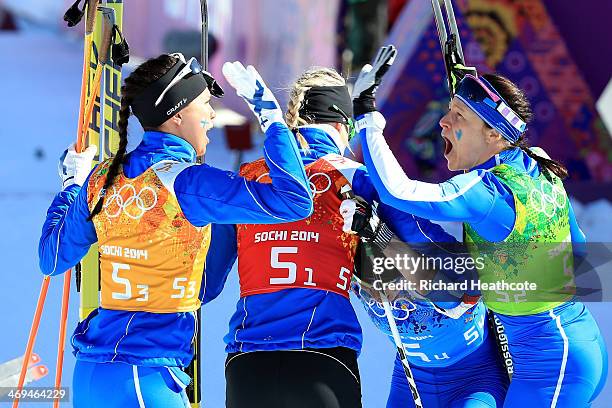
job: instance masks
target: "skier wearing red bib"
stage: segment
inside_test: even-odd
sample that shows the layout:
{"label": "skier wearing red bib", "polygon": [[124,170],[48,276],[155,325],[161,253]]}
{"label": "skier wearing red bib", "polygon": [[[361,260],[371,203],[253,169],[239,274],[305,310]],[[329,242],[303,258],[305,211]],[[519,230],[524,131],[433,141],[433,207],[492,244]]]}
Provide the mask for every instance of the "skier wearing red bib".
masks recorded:
{"label": "skier wearing red bib", "polygon": [[[352,191],[370,203],[378,199],[364,166],[340,155],[346,150],[352,129],[352,100],[343,78],[333,70],[320,68],[305,72],[293,85],[286,117],[287,123],[294,131],[302,147],[300,152],[313,195],[314,213],[302,221],[276,225],[238,225],[225,235],[226,241],[216,240],[214,246],[225,250],[216,256],[233,259],[228,253],[237,254],[241,294],[226,337],[228,357],[226,363],[226,403],[228,408],[257,407],[361,407],[361,389],[357,358],[362,346],[362,332],[348,295],[358,244],[358,236],[343,232],[344,220],[338,211],[342,202],[341,193]],[[379,214],[407,237],[420,233],[413,217],[382,205]],[[259,160],[242,166],[241,175],[250,180],[269,182],[269,164]],[[437,226],[426,222],[425,230],[435,235]]]}

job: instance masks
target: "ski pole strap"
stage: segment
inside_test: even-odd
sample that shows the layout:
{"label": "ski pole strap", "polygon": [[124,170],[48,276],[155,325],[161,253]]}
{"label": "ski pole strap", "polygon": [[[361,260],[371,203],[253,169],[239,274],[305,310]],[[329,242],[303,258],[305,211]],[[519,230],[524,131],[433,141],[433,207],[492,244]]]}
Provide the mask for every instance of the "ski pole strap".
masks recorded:
{"label": "ski pole strap", "polygon": [[62,19],[67,22],[68,27],[72,27],[78,24],[81,20],[84,15],[88,0],[85,0],[84,4],[82,9],[79,8],[79,4],[82,0],[76,0],[72,5],[65,13]]}
{"label": "ski pole strap", "polygon": [[[125,63],[129,62],[129,46],[122,33],[118,26],[115,24],[113,27],[111,45],[111,57],[113,61],[116,65],[122,65]],[[116,42],[118,36],[119,38],[120,42]]]}

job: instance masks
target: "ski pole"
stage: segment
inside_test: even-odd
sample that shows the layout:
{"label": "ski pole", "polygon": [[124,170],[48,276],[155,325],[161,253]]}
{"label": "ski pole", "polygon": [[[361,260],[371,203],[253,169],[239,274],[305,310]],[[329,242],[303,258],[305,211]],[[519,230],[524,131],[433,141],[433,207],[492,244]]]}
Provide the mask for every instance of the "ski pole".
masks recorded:
{"label": "ski pole", "polygon": [[[83,128],[87,125],[83,122],[84,110],[86,99],[87,80],[89,75],[91,52],[95,22],[98,0],[86,1],[87,11],[87,19],[85,25],[85,33],[86,41],[84,53],[84,60],[80,100],[79,119],[77,130],[77,139],[75,145],[75,151],[82,152],[85,143],[83,135]],[[69,305],[71,280],[71,268],[64,273],[64,280],[62,296],[62,303],[60,321],[56,364],[55,387],[57,398],[55,398],[53,404],[54,408],[58,408],[60,403],[59,392],[63,371],[63,363],[65,348],[65,344],[67,321]],[[95,100],[95,94],[91,96]]]}
{"label": "ski pole", "polygon": [[[414,402],[416,408],[424,408],[413,376],[401,338],[399,334],[395,320],[392,313],[390,303],[383,289],[379,291],[387,320],[391,330],[393,339],[397,349],[404,371]],[[378,278],[378,282],[382,285],[382,279]]]}
{"label": "ski pole", "polygon": [[60,321],[58,345],[57,354],[55,383],[56,397],[54,400],[54,408],[59,407],[60,400],[59,393],[61,383],[63,368],[63,362],[65,347],[65,342],[70,293],[71,279],[71,269],[68,269],[64,275],[64,282],[62,296],[62,304]]}
{"label": "ski pole", "polygon": [[[208,17],[207,0],[200,0],[201,22],[201,38],[200,57],[200,61],[205,71],[208,71]],[[204,161],[204,155],[196,157],[197,164],[202,164]]]}
{"label": "ski pole", "polygon": [[[377,281],[381,289],[377,291],[380,296],[387,321],[389,325],[396,348],[409,386],[414,403],[415,408],[424,408],[408,361],[406,352],[397,327],[394,316],[393,316],[389,300],[384,290],[383,279],[381,274],[375,274],[376,276],[373,286],[375,290]],[[351,188],[347,185],[341,189],[340,195],[344,199],[354,199],[355,195]],[[372,206],[372,213],[377,214],[377,205],[375,202]],[[409,314],[409,310],[405,312]]]}
{"label": "ski pole", "polygon": [[[73,6],[65,13],[64,20],[68,22],[69,27],[76,25],[82,18],[86,6],[87,9],[87,16],[85,24],[85,42],[81,89],[79,111],[79,116],[77,126],[77,146],[81,143],[80,139],[83,132],[86,101],[87,99],[87,83],[89,75],[91,53],[97,8],[99,0],[87,0],[85,1],[83,10],[79,10],[77,6],[80,0],[77,0]],[[74,150],[80,151],[78,148]]]}
{"label": "ski pole", "polygon": [[[440,44],[444,60],[449,90],[451,97],[453,97],[457,86],[460,80],[468,73],[477,76],[477,72],[475,68],[466,66],[458,28],[451,0],[431,0],[436,25]],[[444,6],[449,28],[448,32],[444,19],[441,4]]]}
{"label": "ski pole", "polygon": [[110,49],[113,26],[111,18],[108,14],[104,13],[102,33],[102,39],[101,46],[98,57],[98,63],[95,74],[93,84],[93,88],[88,102],[85,109],[85,116],[83,122],[79,122],[82,131],[78,133],[77,140],[81,140],[82,145],[84,145],[86,134],[92,115],[96,100],[98,97],[101,85],[102,74],[104,66],[107,62],[107,57]]}
{"label": "ski pole", "polygon": [[[386,318],[389,325],[396,348],[409,386],[414,403],[415,408],[423,408],[423,406],[413,374],[409,364],[404,346],[398,330],[396,322],[392,312],[390,303],[384,289],[382,274],[376,274],[377,279],[374,281],[379,283],[380,290],[378,291],[381,297],[381,299]],[[373,203],[372,208],[373,213],[378,213],[378,207],[377,203]],[[407,320],[410,311],[406,310],[407,315],[406,318]]]}
{"label": "ski pole", "polygon": [[[86,96],[86,82],[89,71],[89,63],[95,16],[98,0],[86,0],[85,5],[87,8],[87,17],[85,30],[86,42],[84,58],[78,127],[77,134],[80,135],[82,131],[83,108],[85,105],[84,101]],[[27,362],[30,358],[38,331],[46,297],[50,281],[50,276],[44,276],[43,282],[38,300],[34,318],[30,331],[24,359],[17,387],[18,391],[22,390],[24,384],[27,371]],[[63,360],[65,340],[65,332],[67,320],[67,314],[69,302],[70,280],[70,269],[65,273],[62,300],[62,309],[60,321],[60,338],[58,344],[58,353],[56,365],[56,371],[55,388],[59,390],[63,368]],[[77,0],[65,15],[64,19],[68,22],[69,26],[75,25],[83,17],[83,10],[78,10],[78,4],[81,0]],[[78,135],[75,150],[81,151],[82,145],[80,137]],[[13,402],[13,408],[17,408],[20,400],[16,398]],[[54,406],[60,403],[57,399],[54,402]]]}
{"label": "ski pole", "polygon": [[201,20],[202,24],[201,33],[201,62],[204,70],[208,71],[208,21],[207,0],[200,0],[201,8]]}
{"label": "ski pole", "polygon": [[[43,279],[41,290],[39,295],[31,328],[30,329],[29,335],[23,362],[21,369],[17,387],[17,392],[20,393],[23,388],[25,380],[29,362],[32,354],[33,348],[38,331],[50,281],[50,276],[46,275]],[[13,402],[13,408],[17,408],[19,403],[19,398],[15,398]]]}
{"label": "ski pole", "polygon": [[[192,383],[187,387],[186,391],[191,407],[196,408],[200,407],[201,395],[201,360],[200,356],[201,330],[201,307],[195,312],[196,326],[197,330],[194,340],[194,357],[190,364],[185,370],[192,378]],[[201,22],[201,36],[200,61],[205,71],[208,71],[208,19],[207,0],[200,0]],[[196,158],[198,165],[204,161],[203,155]]]}

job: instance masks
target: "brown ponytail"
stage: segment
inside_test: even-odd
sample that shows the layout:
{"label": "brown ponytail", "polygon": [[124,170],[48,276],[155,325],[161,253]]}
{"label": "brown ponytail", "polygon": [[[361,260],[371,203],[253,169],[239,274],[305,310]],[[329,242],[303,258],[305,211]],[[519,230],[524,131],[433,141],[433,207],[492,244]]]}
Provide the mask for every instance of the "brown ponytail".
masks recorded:
{"label": "brown ponytail", "polygon": [[527,138],[523,135],[516,143],[511,146],[517,147],[524,151],[527,155],[536,161],[541,167],[554,174],[561,179],[564,179],[568,177],[568,172],[566,168],[563,164],[558,161],[554,160],[550,158],[539,155],[532,151],[528,142]]}
{"label": "brown ponytail", "polygon": [[112,185],[120,170],[121,165],[124,163],[128,141],[128,121],[131,114],[130,106],[134,97],[143,90],[166,73],[171,68],[175,65],[177,61],[175,57],[165,54],[156,58],[148,60],[142,64],[129,76],[125,80],[125,82],[121,89],[121,104],[118,123],[119,143],[118,149],[112,161],[103,187],[100,192],[100,196],[88,219],[91,220],[102,210],[106,193]]}
{"label": "brown ponytail", "polygon": [[[494,74],[484,74],[483,76],[505,100],[512,109],[528,124],[533,117],[533,115],[530,104],[526,96],[519,87],[508,79],[500,75]],[[536,154],[531,149],[527,138],[524,133],[516,143],[509,145],[514,148],[518,147],[538,163],[540,167],[554,174],[561,179],[568,177],[568,172],[565,166],[558,161]]]}

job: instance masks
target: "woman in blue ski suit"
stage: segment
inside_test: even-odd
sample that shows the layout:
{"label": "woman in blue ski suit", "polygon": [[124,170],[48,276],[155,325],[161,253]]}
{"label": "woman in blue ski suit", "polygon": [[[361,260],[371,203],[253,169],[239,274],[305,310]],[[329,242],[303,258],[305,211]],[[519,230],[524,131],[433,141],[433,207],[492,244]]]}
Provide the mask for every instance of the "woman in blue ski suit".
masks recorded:
{"label": "woman in blue ski suit", "polygon": [[[360,378],[356,360],[362,345],[361,329],[347,295],[350,273],[342,280],[335,269],[337,258],[353,262],[356,252],[328,254],[336,239],[351,242],[350,235],[341,233],[344,224],[353,222],[339,218],[337,212],[341,204],[338,193],[345,185],[369,203],[377,202],[378,196],[364,166],[341,156],[348,146],[349,133],[347,127],[352,110],[352,102],[342,78],[332,70],[321,68],[305,71],[293,86],[286,116],[288,125],[293,128],[302,145],[300,151],[314,195],[315,211],[307,220],[276,226],[238,226],[238,234],[228,226],[218,226],[228,230],[226,242],[214,241],[217,258],[225,256],[228,271],[238,252],[241,294],[226,337],[228,357],[226,365],[226,403],[229,408],[302,406],[355,407],[361,405]],[[480,380],[471,390],[492,390],[488,397],[503,399],[505,386],[501,366],[492,363],[496,351],[479,346],[487,342],[483,322],[476,314],[457,324],[451,319],[438,326],[457,327],[454,331],[464,340],[464,331],[470,331],[470,347],[457,351],[458,347],[443,350],[451,353],[451,361],[459,360],[473,349],[481,349],[486,361],[472,377]],[[451,238],[438,226],[422,220],[419,226],[413,216],[380,204],[379,213],[401,237],[412,242],[427,240],[426,234],[440,241]],[[271,253],[278,247],[286,248],[295,247],[296,253],[285,252],[277,260],[285,265],[296,264],[296,281],[275,290],[271,287],[254,287],[252,274],[274,279],[287,274],[286,269],[270,266]],[[320,236],[316,246],[281,238],[280,227],[291,232],[299,231],[318,232]],[[258,242],[249,241],[249,237],[272,233],[275,240],[270,248],[264,246],[263,238]],[[243,166],[242,172],[258,178],[258,161]],[[337,279],[328,288],[322,275]],[[310,269],[311,274],[299,275],[302,269]],[[340,292],[337,285],[345,288]]]}
{"label": "woman in blue ski suit", "polygon": [[[449,294],[440,294],[435,305],[413,291],[404,290],[396,293],[388,293],[391,309],[423,406],[428,407],[501,407],[508,385],[508,376],[499,358],[493,333],[489,332],[485,307],[476,292],[465,293],[458,301],[452,301]],[[442,243],[438,254],[425,253],[429,256],[449,256],[446,251],[458,246],[455,239],[436,224],[407,213],[395,212],[384,220],[393,232],[416,251],[424,250],[436,243]],[[355,84],[353,94],[353,104],[355,116],[360,116],[373,107],[375,91],[384,74],[395,58],[396,52],[394,46],[381,47],[372,67],[366,64]],[[355,280],[353,288],[375,325],[393,341],[391,330],[377,291],[368,284],[360,280]],[[387,405],[388,408],[410,407],[415,405],[399,355],[396,356]],[[345,223],[345,231],[354,225],[354,212],[344,211],[343,215]],[[383,204],[378,208],[389,208]],[[407,215],[410,222],[404,221]]]}
{"label": "woman in blue ski suit", "polygon": [[[179,53],[147,60],[126,78],[123,86],[119,122],[120,146],[114,159],[102,162],[90,172],[95,146],[77,154],[72,147],[63,158],[60,170],[64,189],[56,196],[47,213],[39,245],[40,267],[45,275],[60,274],[77,263],[95,242],[99,244],[101,305],[77,326],[71,340],[77,360],[74,375],[74,407],[182,407],[188,404],[184,390],[191,380],[182,370],[193,358],[193,340],[197,331],[196,310],[204,303],[218,295],[215,275],[202,272],[211,238],[211,223],[263,222],[276,223],[301,219],[312,213],[312,201],[297,146],[282,118],[278,104],[255,70],[234,62],[224,72],[228,80],[255,113],[265,132],[264,157],[270,168],[271,185],[248,181],[232,172],[196,164],[196,157],[204,154],[215,113],[210,104],[211,94],[220,97],[223,93],[210,74],[203,70],[194,57],[188,61]],[[142,142],[130,153],[126,153],[128,119],[133,112],[145,130]]]}
{"label": "woman in blue ski suit", "polygon": [[515,84],[497,74],[477,78],[467,74],[457,87],[448,112],[440,121],[442,136],[446,144],[445,155],[450,170],[462,170],[466,172],[440,184],[425,183],[407,178],[385,141],[383,133],[385,121],[373,106],[357,118],[365,162],[383,203],[430,220],[463,222],[466,244],[477,254],[487,254],[489,258],[479,273],[480,281],[488,284],[515,283],[526,280],[536,282],[539,290],[530,292],[519,286],[505,286],[500,290],[482,290],[485,304],[496,313],[505,328],[514,362],[514,372],[504,407],[587,407],[597,397],[605,382],[607,370],[607,354],[604,342],[596,323],[586,307],[572,298],[572,243],[575,252],[586,239],[577,224],[561,180],[568,173],[561,164],[547,157],[541,149],[528,149],[525,137],[526,123],[531,117],[529,102]]}
{"label": "woman in blue ski suit", "polygon": [[[409,291],[401,291],[390,296],[391,309],[423,406],[429,408],[434,407],[477,408],[502,407],[510,379],[499,358],[494,336],[487,324],[487,310],[477,295],[468,302],[456,304],[447,300],[436,305],[450,308],[448,312],[440,307],[436,307],[425,299],[413,296]],[[352,289],[361,301],[374,324],[393,341],[392,333],[382,305],[374,289],[366,289],[365,283],[354,280]],[[386,408],[415,407],[414,402],[399,355],[396,356]],[[413,244],[431,241],[436,242],[454,242],[454,237],[447,235],[439,226],[414,216],[416,227],[421,234],[407,234],[393,226],[389,226],[404,241]]]}

